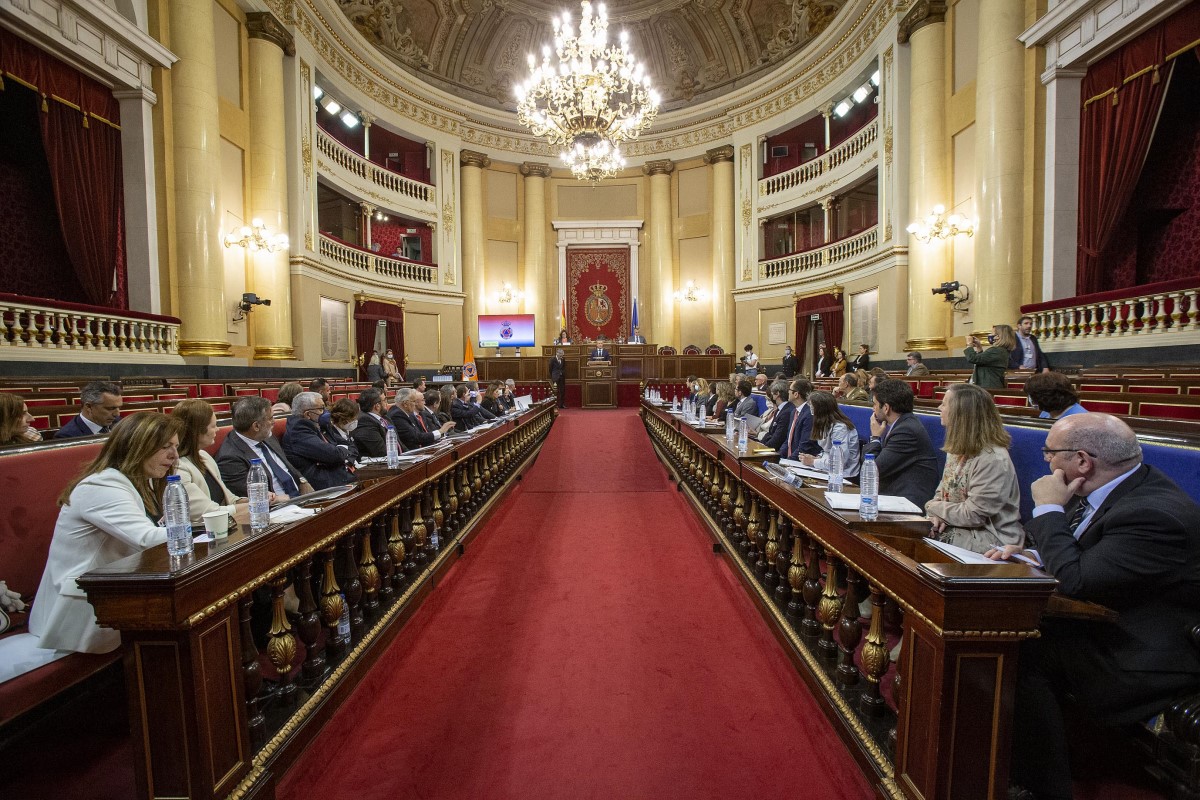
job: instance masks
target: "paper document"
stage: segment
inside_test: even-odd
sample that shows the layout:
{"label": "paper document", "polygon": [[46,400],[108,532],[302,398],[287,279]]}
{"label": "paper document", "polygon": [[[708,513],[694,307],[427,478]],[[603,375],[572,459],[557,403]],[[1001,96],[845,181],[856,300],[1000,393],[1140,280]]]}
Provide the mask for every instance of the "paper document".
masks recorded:
{"label": "paper document", "polygon": [[298,521],[313,516],[318,512],[314,509],[308,509],[295,506],[287,506],[278,510],[270,512],[270,523],[274,524],[289,523]]}
{"label": "paper document", "polygon": [[934,539],[929,537],[925,537],[924,541],[934,547],[962,563],[975,564],[991,564],[1002,563],[993,560],[973,551]]}
{"label": "paper document", "polygon": [[[923,510],[902,496],[878,495],[878,508],[879,512],[914,514],[924,514]],[[836,493],[826,492],[825,497],[829,506],[836,510],[858,510],[860,503],[860,493]]]}
{"label": "paper document", "polygon": [[[789,471],[799,476],[828,482],[828,472],[811,467],[806,466],[801,462],[786,458],[780,460],[780,464],[788,468]],[[851,481],[843,479],[843,485],[852,485]],[[855,506],[857,508],[857,500]]]}

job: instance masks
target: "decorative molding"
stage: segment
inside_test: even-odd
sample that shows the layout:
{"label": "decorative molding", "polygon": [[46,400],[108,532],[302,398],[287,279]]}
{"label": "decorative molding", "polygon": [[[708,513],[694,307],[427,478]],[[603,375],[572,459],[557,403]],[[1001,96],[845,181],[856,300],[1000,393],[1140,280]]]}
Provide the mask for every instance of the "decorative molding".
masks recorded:
{"label": "decorative molding", "polygon": [[547,163],[531,162],[524,162],[519,166],[519,171],[523,176],[528,177],[549,178],[551,175],[551,168]]}
{"label": "decorative molding", "polygon": [[460,153],[460,164],[465,167],[476,167],[484,169],[490,166],[491,161],[490,157],[485,154],[470,150],[463,149]]}
{"label": "decorative molding", "polygon": [[1017,38],[1028,47],[1043,46],[1046,51],[1046,72],[1052,72],[1055,68],[1085,70],[1087,64],[1110,52],[1188,4],[1191,0],[1079,0],[1060,0]]}
{"label": "decorative molding", "polygon": [[899,22],[897,39],[900,44],[908,43],[912,33],[926,26],[945,22],[945,18],[947,11],[947,0],[917,0]]}
{"label": "decorative molding", "polygon": [[249,39],[260,39],[276,45],[289,57],[294,57],[296,53],[294,40],[292,36],[275,15],[269,12],[251,12],[246,15],[247,34]]}
{"label": "decorative molding", "polygon": [[648,176],[663,175],[669,175],[674,171],[675,167],[674,163],[669,159],[663,159],[659,160],[654,160],[646,162],[642,169],[643,173]]}
{"label": "decorative molding", "polygon": [[710,166],[719,163],[732,163],[735,153],[733,145],[724,145],[719,147],[708,150],[703,157],[704,163]]}
{"label": "decorative molding", "polygon": [[906,340],[904,349],[908,351],[938,351],[947,349],[946,337],[925,337],[923,338],[915,338]]}

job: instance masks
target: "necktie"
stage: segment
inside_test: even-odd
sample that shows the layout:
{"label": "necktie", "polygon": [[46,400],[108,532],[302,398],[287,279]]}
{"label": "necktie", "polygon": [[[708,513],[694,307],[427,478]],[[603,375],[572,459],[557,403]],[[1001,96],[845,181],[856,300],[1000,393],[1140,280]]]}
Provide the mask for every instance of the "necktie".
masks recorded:
{"label": "necktie", "polygon": [[793,453],[793,438],[795,429],[800,415],[798,410],[794,409],[793,414],[793,418],[789,427],[787,441],[787,457],[792,459]]}
{"label": "necktie", "polygon": [[423,431],[427,431],[428,430],[420,414],[416,414],[415,417],[416,421]]}
{"label": "necktie", "polygon": [[299,488],[289,473],[285,470],[268,454],[266,445],[260,442],[257,446],[264,462],[270,470],[274,477],[275,488],[280,489],[290,497],[299,496]]}
{"label": "necktie", "polygon": [[1087,498],[1082,498],[1074,510],[1068,522],[1070,531],[1075,534],[1086,515],[1091,508]]}
{"label": "necktie", "polygon": [[105,425],[100,428],[99,434],[108,434],[111,432],[112,426],[110,425]]}

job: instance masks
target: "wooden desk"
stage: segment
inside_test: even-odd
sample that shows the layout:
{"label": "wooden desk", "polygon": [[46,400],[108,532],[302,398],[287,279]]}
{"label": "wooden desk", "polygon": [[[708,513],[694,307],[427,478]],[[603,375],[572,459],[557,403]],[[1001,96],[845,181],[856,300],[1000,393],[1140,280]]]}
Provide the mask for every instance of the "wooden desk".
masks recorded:
{"label": "wooden desk", "polygon": [[[273,797],[275,781],[299,755],[385,649],[507,489],[537,453],[555,417],[553,401],[545,401],[528,412],[390,476],[362,483],[352,494],[331,502],[314,517],[254,535],[244,526],[217,543],[196,545],[196,553],[173,565],[163,545],[88,573],[79,579],[102,624],[121,630],[139,798]],[[266,596],[273,619],[265,655],[273,669],[265,668],[250,631],[255,595]],[[285,613],[284,595],[290,585],[299,601],[298,617]],[[437,525],[441,547],[433,549],[428,535]],[[346,613],[350,631],[340,624]]]}
{"label": "wooden desk", "polygon": [[[760,459],[742,458],[722,440],[691,428],[661,409],[644,403],[642,415],[654,447],[699,513],[736,573],[881,798],[1002,798],[1007,794],[1010,728],[1018,648],[1023,640],[1036,636],[1040,617],[1057,582],[1022,564],[971,565],[958,563],[924,542],[929,522],[905,515],[884,514],[870,523],[827,508],[820,489],[795,490],[765,471]],[[895,626],[901,642],[896,714],[883,700],[880,681],[891,680],[888,627]],[[869,597],[873,613],[865,625],[857,609]]]}
{"label": "wooden desk", "polygon": [[609,362],[586,362],[580,371],[582,403],[583,408],[615,408],[617,404],[617,396],[616,379],[614,367]]}

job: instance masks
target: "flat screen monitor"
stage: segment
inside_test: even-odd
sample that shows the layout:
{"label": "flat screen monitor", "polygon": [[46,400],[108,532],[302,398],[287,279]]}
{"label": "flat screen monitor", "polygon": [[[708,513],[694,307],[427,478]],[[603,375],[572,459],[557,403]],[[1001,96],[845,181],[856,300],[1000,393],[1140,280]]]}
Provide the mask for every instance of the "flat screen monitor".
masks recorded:
{"label": "flat screen monitor", "polygon": [[479,339],[481,347],[532,347],[535,343],[534,314],[513,314],[511,315],[479,315]]}

